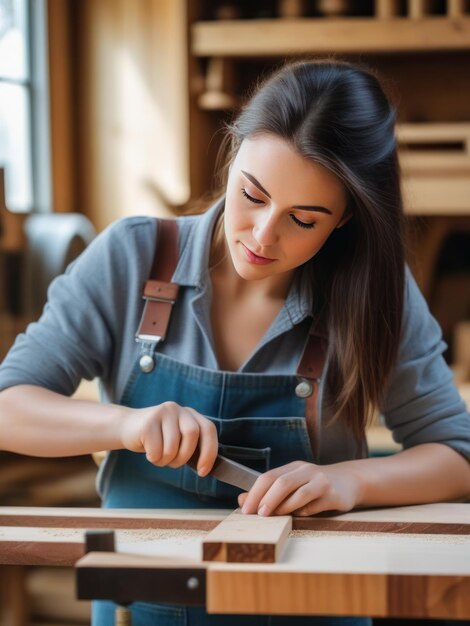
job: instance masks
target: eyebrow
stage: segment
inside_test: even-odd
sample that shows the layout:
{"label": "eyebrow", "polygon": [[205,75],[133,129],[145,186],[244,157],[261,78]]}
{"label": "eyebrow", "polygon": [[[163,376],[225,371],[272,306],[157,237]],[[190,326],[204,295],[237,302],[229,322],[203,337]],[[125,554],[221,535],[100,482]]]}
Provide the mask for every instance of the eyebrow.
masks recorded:
{"label": "eyebrow", "polygon": [[[320,206],[300,205],[296,205],[291,208],[309,211],[319,212],[331,215],[333,215],[331,210],[325,207]],[[269,193],[254,176],[245,171],[241,170],[242,174],[256,186],[262,193],[271,198],[271,196]]]}

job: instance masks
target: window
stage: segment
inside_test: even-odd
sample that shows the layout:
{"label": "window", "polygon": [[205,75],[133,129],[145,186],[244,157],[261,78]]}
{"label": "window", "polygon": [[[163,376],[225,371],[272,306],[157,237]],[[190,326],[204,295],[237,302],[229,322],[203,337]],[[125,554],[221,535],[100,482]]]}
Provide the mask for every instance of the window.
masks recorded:
{"label": "window", "polygon": [[5,171],[5,192],[7,209],[16,212],[29,212],[33,210],[47,210],[50,206],[50,166],[48,136],[47,91],[45,87],[47,82],[45,11],[44,0],[0,0],[0,165]]}

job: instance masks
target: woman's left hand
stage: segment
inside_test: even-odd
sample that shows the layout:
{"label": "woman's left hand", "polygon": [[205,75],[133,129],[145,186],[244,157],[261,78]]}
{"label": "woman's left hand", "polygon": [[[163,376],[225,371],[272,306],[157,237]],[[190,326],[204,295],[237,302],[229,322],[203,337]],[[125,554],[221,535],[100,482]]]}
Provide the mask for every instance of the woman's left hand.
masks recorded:
{"label": "woman's left hand", "polygon": [[238,501],[243,513],[250,514],[257,513],[264,516],[292,514],[306,516],[329,510],[334,510],[344,512],[350,510],[359,503],[360,491],[360,483],[358,475],[352,470],[350,463],[341,463],[323,466],[301,461],[296,461],[271,470],[261,475],[248,493],[239,494]]}

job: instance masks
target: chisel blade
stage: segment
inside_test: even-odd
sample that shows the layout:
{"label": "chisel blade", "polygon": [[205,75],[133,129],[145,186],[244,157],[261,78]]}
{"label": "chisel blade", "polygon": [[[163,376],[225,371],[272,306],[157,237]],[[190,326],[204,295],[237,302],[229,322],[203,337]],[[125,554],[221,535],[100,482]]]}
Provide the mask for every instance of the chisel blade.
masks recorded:
{"label": "chisel blade", "polygon": [[[208,475],[212,476],[221,481],[240,488],[248,492],[254,484],[256,480],[261,474],[257,471],[225,457],[219,454],[216,459],[212,468]],[[194,469],[196,469],[199,455],[199,450],[192,455],[187,464]]]}

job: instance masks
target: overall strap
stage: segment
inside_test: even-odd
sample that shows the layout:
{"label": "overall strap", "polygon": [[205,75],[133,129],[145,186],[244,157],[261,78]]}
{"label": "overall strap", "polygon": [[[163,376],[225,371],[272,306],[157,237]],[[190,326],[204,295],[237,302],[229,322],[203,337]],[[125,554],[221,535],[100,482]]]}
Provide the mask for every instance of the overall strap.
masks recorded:
{"label": "overall strap", "polygon": [[312,324],[303,352],[298,365],[296,375],[301,379],[295,390],[297,396],[305,398],[306,410],[306,423],[314,459],[318,458],[319,446],[318,403],[318,396],[321,376],[323,371],[326,357],[326,350],[327,346],[325,338],[314,333],[314,325]]}
{"label": "overall strap", "polygon": [[136,336],[137,341],[154,344],[165,339],[173,306],[178,294],[179,286],[171,282],[178,260],[178,227],[175,219],[157,219],[157,236],[155,252],[149,280],[145,281],[143,296],[145,303],[142,316]]}

